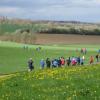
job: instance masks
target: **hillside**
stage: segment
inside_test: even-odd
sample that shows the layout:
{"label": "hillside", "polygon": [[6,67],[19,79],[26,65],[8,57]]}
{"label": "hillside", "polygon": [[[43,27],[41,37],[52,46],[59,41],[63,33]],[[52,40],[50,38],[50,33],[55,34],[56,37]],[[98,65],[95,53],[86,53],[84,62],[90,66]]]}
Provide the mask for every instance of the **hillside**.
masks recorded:
{"label": "hillside", "polygon": [[[29,20],[15,19],[2,19],[4,20],[0,20],[0,40],[7,41],[11,41],[23,43],[36,44],[43,44],[48,42],[46,41],[49,39],[51,40],[48,43],[49,44],[55,43],[58,44],[60,39],[60,44],[63,43],[63,44],[76,43],[74,44],[80,43],[84,43],[88,44],[89,43],[93,44],[100,43],[99,39],[100,33],[100,24],[92,23],[86,23],[71,21],[33,21]],[[43,42],[41,43],[41,40],[46,42]],[[52,37],[53,35],[53,39],[52,41]],[[72,36],[69,36],[70,35]],[[93,36],[95,37],[92,37]],[[57,40],[59,41],[56,41]],[[84,42],[81,42],[82,41]]]}
{"label": "hillside", "polygon": [[2,81],[2,77],[0,77],[0,100],[99,100],[100,98],[100,65],[92,65],[88,66],[80,67],[75,67],[54,69],[50,69],[40,70],[32,72],[23,72],[12,74],[8,76],[5,75]]}
{"label": "hillside", "polygon": [[42,33],[57,34],[73,34],[88,35],[100,35],[100,24],[92,23],[86,23],[74,21],[34,21],[28,20],[14,19],[10,20],[12,19],[2,19],[4,20],[0,20],[0,34],[10,33],[11,34],[13,32],[19,32],[21,33],[26,32],[31,33],[29,32],[36,33]]}

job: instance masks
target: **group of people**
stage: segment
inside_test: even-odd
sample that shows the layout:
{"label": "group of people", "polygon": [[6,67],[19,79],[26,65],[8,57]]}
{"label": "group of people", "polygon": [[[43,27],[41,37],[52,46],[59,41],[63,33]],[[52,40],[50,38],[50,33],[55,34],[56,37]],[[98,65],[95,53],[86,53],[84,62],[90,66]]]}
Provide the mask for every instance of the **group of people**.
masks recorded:
{"label": "group of people", "polygon": [[[79,57],[81,56],[76,57],[72,56],[74,57],[68,57],[66,60],[64,57],[60,57],[57,59],[53,59],[47,58],[46,60],[42,59],[41,59],[40,63],[41,69],[44,69],[45,67],[48,68],[54,68],[68,66],[82,65],[84,65],[85,57],[86,56]],[[98,63],[99,61],[99,59],[100,57],[98,53],[94,58],[94,56],[90,56],[90,58],[89,63],[92,64],[94,63],[94,60],[95,58]],[[29,71],[32,71],[34,68],[34,63],[31,57],[28,62]]]}
{"label": "group of people", "polygon": [[85,48],[81,48],[81,52],[82,54],[86,54],[87,53],[87,49]]}
{"label": "group of people", "polygon": [[71,66],[69,65],[73,66],[78,65],[83,65],[84,63],[84,59],[85,61],[84,55],[82,58],[78,57],[70,57],[66,59],[63,57],[59,57],[58,59],[54,59],[50,60],[50,58],[47,58],[46,61],[42,59],[40,62],[40,65],[43,70],[45,66],[48,68],[52,68],[50,67],[54,68],[58,67]]}

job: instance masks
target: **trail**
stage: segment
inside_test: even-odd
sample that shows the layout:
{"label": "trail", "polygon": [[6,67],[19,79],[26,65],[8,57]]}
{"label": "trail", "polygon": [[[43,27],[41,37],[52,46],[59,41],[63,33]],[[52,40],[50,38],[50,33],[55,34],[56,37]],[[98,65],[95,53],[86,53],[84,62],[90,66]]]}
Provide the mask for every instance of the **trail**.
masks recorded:
{"label": "trail", "polygon": [[6,80],[12,77],[16,76],[16,74],[10,74],[6,75],[0,75],[0,82],[4,80]]}
{"label": "trail", "polygon": [[3,78],[13,76],[15,74],[11,74],[7,75],[0,75],[0,79]]}

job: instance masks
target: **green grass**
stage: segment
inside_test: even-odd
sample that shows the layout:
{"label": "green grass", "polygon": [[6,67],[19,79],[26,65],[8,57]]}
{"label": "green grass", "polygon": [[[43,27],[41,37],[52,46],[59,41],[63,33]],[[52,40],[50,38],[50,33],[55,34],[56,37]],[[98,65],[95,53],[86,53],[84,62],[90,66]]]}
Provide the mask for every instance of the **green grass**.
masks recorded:
{"label": "green grass", "polygon": [[[5,23],[0,23],[0,35],[3,35],[7,33],[9,34],[14,33],[16,30],[30,29],[32,32],[38,32],[41,31],[41,30],[46,29],[48,28],[48,25],[46,25],[42,23],[42,24],[27,24],[27,23],[26,24],[20,24],[20,23],[19,24],[15,22],[15,23],[7,23],[6,21]],[[15,23],[16,23],[16,24]]]}
{"label": "green grass", "polygon": [[8,79],[5,77],[6,79],[1,81],[0,84],[0,100],[100,100],[100,65],[93,65],[91,66],[77,67],[61,68],[57,69],[53,69],[49,70],[49,69],[35,71],[33,72],[26,72],[18,73],[14,74],[17,76],[9,76]]}
{"label": "green grass", "polygon": [[30,26],[28,25],[22,25],[14,24],[6,23],[2,23],[4,24],[0,24],[0,35],[2,35],[6,33],[9,33],[10,34],[16,31],[17,30],[21,29],[25,29],[29,28],[30,30]]}
{"label": "green grass", "polygon": [[[39,66],[40,61],[42,58],[45,59],[48,57],[53,58],[57,58],[63,56],[66,58],[68,58],[70,56],[83,56],[83,55],[79,53],[81,52],[75,52],[76,47],[77,48],[79,49],[83,47],[86,47],[88,51],[87,55],[85,55],[86,60],[85,63],[86,64],[90,63],[89,62],[89,58],[92,54],[94,57],[97,53],[97,49],[98,50],[100,46],[98,45],[28,45],[29,49],[28,50],[24,50],[23,48],[24,44],[21,44],[9,42],[2,42],[1,40],[0,45],[0,73],[12,73],[18,71],[22,71],[27,70],[27,62],[30,57],[32,57],[34,61],[35,68],[36,70],[40,68],[40,64]],[[36,51],[37,46],[38,47],[41,46],[42,48],[43,49],[39,52]]]}
{"label": "green grass", "polygon": [[[1,75],[0,78],[0,100],[99,100],[100,98],[100,65],[87,65],[83,66],[69,67],[65,66],[64,68],[50,69],[48,69],[40,70],[40,65],[39,65],[41,58],[45,59],[48,57],[53,58],[57,58],[63,56],[66,58],[70,56],[83,56],[80,52],[76,52],[76,47],[79,51],[81,47],[86,47],[88,51],[86,56],[85,54],[86,61],[85,59],[85,64],[89,64],[89,58],[92,54],[94,57],[97,53],[97,50],[100,49],[99,45],[72,45],[26,45],[28,46],[28,50],[24,50],[23,46],[26,44],[21,44],[9,42],[2,42],[1,40],[0,45],[0,74],[9,74],[7,75]],[[30,57],[32,57],[34,61],[35,67],[35,71],[31,72],[27,72],[27,62]],[[38,52],[36,50],[37,46],[38,47],[41,46],[42,50]]]}

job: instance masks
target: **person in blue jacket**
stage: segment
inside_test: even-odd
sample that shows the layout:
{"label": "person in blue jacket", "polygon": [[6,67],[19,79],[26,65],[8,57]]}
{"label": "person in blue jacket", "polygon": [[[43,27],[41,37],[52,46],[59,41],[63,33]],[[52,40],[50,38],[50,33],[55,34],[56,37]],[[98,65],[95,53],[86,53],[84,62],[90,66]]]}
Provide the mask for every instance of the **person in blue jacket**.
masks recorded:
{"label": "person in blue jacket", "polygon": [[40,65],[43,70],[45,66],[45,61],[43,59],[40,61]]}

